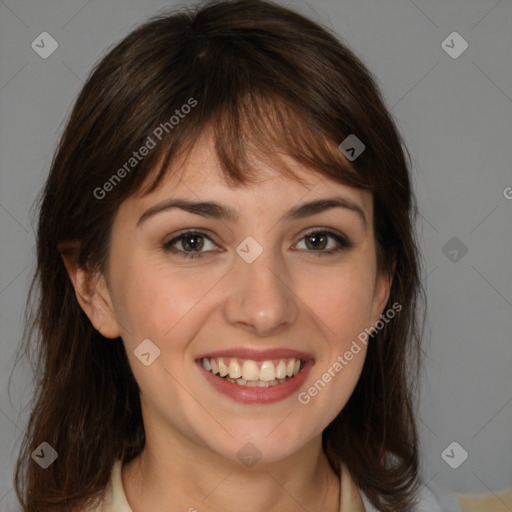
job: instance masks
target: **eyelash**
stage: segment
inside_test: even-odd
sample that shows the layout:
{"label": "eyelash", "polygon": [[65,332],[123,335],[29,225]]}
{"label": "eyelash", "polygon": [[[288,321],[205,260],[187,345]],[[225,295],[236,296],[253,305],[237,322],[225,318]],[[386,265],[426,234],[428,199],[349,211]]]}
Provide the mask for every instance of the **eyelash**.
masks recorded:
{"label": "eyelash", "polygon": [[[327,256],[331,256],[343,250],[352,248],[353,244],[346,237],[328,229],[323,229],[315,228],[315,230],[310,231],[303,236],[298,242],[309,236],[316,234],[324,234],[336,240],[339,244],[338,248],[327,251],[313,251],[315,250],[307,251],[318,257]],[[194,251],[190,252],[176,249],[171,246],[180,241],[188,236],[201,236],[209,240],[214,243],[212,239],[203,232],[194,230],[189,230],[184,232],[183,232],[178,236],[163,244],[164,251],[179,255],[184,258],[190,258],[194,259],[203,257],[203,253]]]}

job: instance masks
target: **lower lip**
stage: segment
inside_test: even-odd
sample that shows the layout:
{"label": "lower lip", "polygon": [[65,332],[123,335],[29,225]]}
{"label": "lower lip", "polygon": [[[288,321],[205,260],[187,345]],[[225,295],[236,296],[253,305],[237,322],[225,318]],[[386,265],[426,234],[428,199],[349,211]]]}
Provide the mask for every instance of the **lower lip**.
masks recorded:
{"label": "lower lip", "polygon": [[239,402],[247,404],[271,404],[283,400],[291,395],[301,387],[314,364],[314,360],[308,360],[305,364],[304,368],[294,377],[288,379],[284,382],[270,387],[249,387],[229,382],[204,369],[200,359],[196,363],[209,383],[219,392]]}

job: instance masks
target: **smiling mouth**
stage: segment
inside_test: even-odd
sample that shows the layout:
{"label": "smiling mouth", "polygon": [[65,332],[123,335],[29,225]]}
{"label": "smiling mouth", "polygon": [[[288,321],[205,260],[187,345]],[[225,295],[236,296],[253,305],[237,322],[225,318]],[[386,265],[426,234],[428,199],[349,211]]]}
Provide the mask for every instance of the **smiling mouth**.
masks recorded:
{"label": "smiling mouth", "polygon": [[302,371],[306,363],[306,360],[295,358],[285,358],[272,360],[260,361],[234,358],[217,357],[219,358],[203,358],[200,360],[202,365],[205,370],[222,379],[234,384],[249,387],[269,387],[279,385],[293,378]]}

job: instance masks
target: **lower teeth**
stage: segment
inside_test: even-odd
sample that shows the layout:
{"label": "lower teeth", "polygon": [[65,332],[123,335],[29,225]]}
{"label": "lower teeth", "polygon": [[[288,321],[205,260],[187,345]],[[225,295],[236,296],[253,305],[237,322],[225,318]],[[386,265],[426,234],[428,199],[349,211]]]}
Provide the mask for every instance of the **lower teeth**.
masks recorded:
{"label": "lower teeth", "polygon": [[288,377],[284,379],[278,379],[270,381],[247,381],[241,378],[237,379],[233,379],[227,376],[225,377],[220,377],[231,383],[235,383],[239,385],[250,387],[269,387],[284,383],[285,381],[289,379]]}

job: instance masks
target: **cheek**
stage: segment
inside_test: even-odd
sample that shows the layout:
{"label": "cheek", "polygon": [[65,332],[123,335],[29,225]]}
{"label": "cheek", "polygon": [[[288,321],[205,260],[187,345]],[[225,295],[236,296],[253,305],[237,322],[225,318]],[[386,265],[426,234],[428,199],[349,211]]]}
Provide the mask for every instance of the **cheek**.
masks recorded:
{"label": "cheek", "polygon": [[218,279],[208,279],[208,273],[203,270],[195,275],[184,275],[184,271],[174,270],[149,262],[127,268],[120,278],[121,285],[118,296],[121,307],[121,316],[129,330],[128,335],[132,343],[145,338],[153,338],[157,344],[166,345],[176,332],[185,326],[187,315],[191,318],[202,304],[202,300]]}
{"label": "cheek", "polygon": [[[373,260],[360,254],[345,265],[332,270],[328,275],[317,276],[316,282],[303,285],[304,296],[310,298],[304,301],[320,321],[316,323],[322,331],[325,344],[317,363],[312,387],[305,390],[304,401],[310,400],[313,406],[323,411],[321,426],[333,420],[349,399],[359,379],[365,360],[367,350],[365,329],[370,328],[374,282],[374,273]],[[312,418],[311,422],[318,421]]]}
{"label": "cheek", "polygon": [[313,280],[305,281],[302,287],[301,297],[308,306],[323,323],[329,339],[337,340],[337,344],[347,342],[355,337],[366,327],[370,327],[373,298],[374,278],[374,271],[371,265],[360,262],[345,267],[333,268],[331,272],[318,276]]}

